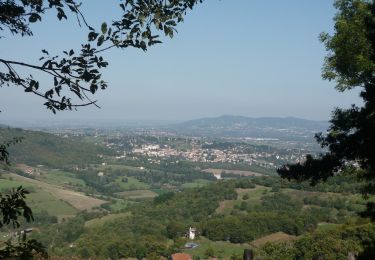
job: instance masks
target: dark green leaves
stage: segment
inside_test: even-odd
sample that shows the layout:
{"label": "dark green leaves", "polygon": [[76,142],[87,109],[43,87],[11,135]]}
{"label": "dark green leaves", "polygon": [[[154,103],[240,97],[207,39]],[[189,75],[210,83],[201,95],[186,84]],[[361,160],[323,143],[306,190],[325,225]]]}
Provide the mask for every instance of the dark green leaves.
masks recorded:
{"label": "dark green leaves", "polygon": [[[34,220],[31,208],[25,203],[26,195],[30,193],[21,186],[16,189],[14,189],[8,194],[0,194],[0,213],[2,217],[0,219],[0,227],[7,225],[12,224],[13,228],[20,228],[19,217],[23,217],[27,222],[33,221]],[[33,239],[29,240],[26,237],[26,233],[24,232],[22,237],[19,230],[19,239],[15,244],[13,240],[9,240],[2,245],[0,252],[0,258],[3,259],[15,258],[26,259],[32,259],[37,253],[38,256],[46,259],[48,255],[47,254],[45,249],[42,244]]]}
{"label": "dark green leaves", "polygon": [[41,17],[40,15],[36,13],[32,13],[29,17],[29,22],[34,23],[38,21],[38,20],[41,21]]}
{"label": "dark green leaves", "polygon": [[102,34],[106,34],[106,33],[108,29],[107,24],[106,23],[102,23],[101,28]]}
{"label": "dark green leaves", "polygon": [[0,162],[6,162],[4,163],[9,164],[9,155],[8,150],[7,150],[9,146],[16,144],[22,141],[23,138],[21,137],[16,137],[4,143],[0,144]]}
{"label": "dark green leaves", "polygon": [[155,33],[158,31],[163,31],[164,35],[171,38],[173,37],[178,23],[183,21],[183,17],[188,9],[192,9],[194,5],[203,1],[200,0],[181,0],[167,1],[161,0],[151,1],[140,0],[136,1],[125,1],[119,5],[124,12],[121,20],[112,22],[113,32],[110,39],[114,45],[121,48],[132,47],[139,48],[143,50],[147,50],[147,46],[151,46],[162,42],[159,40],[154,40],[160,36]]}
{"label": "dark green leaves", "polygon": [[97,38],[99,34],[93,31],[88,34],[88,39],[89,41],[93,41]]}
{"label": "dark green leaves", "polygon": [[[335,34],[331,36],[325,32],[320,35],[321,41],[325,44],[328,54],[325,60],[322,75],[324,79],[335,80],[337,84],[336,88],[340,91],[363,85],[372,76],[375,66],[375,62],[373,58],[375,51],[371,40],[375,35],[369,36],[374,29],[375,15],[371,10],[367,1],[347,1],[342,0],[336,1],[335,6],[340,10],[335,17]],[[367,26],[371,28],[366,29]]]}
{"label": "dark green leaves", "polygon": [[64,11],[61,7],[57,7],[56,9],[58,13],[57,14],[58,19],[61,20],[64,18],[65,19],[67,19],[67,17]]}
{"label": "dark green leaves", "polygon": [[28,88],[27,86],[24,91],[26,92],[30,92],[38,90],[39,86],[39,82],[38,82],[34,80],[30,80]]}
{"label": "dark green leaves", "polygon": [[[358,175],[367,182],[363,194],[375,194],[375,155],[374,151],[375,143],[375,76],[374,72],[375,64],[375,2],[360,0],[338,0],[334,2],[338,12],[334,19],[335,23],[335,30],[334,35],[322,34],[321,39],[324,43],[328,52],[323,69],[323,78],[337,81],[336,87],[340,92],[356,87],[361,87],[360,96],[363,102],[362,106],[353,105],[346,109],[337,108],[332,112],[331,124],[326,134],[316,134],[316,139],[322,147],[327,149],[327,153],[317,158],[306,156],[306,161],[292,165],[287,165],[277,170],[283,178],[302,180],[310,180],[314,183],[340,173],[347,168],[354,168],[353,175]],[[375,213],[373,205],[369,204],[369,215],[375,220]]]}
{"label": "dark green leaves", "polygon": [[171,37],[169,38],[173,38],[173,31],[172,27],[164,26],[164,31],[165,35]]}
{"label": "dark green leaves", "polygon": [[[157,0],[153,1],[143,0],[135,0],[121,1],[120,6],[123,13],[120,19],[114,21],[110,24],[103,22],[98,30],[88,25],[79,9],[80,5],[74,0],[47,0],[45,1],[19,1],[18,5],[14,2],[0,3],[0,13],[10,13],[1,10],[10,10],[15,16],[8,20],[0,21],[0,31],[5,24],[14,33],[20,33],[24,35],[32,35],[27,24],[42,21],[42,16],[46,11],[51,9],[56,11],[58,20],[67,19],[67,11],[72,12],[76,17],[80,26],[83,24],[88,30],[88,43],[82,45],[80,51],[68,50],[63,52],[63,56],[50,56],[49,52],[44,49],[42,51],[43,55],[39,60],[43,62],[39,65],[8,61],[0,59],[0,63],[4,64],[7,71],[0,74],[0,80],[1,84],[21,86],[25,92],[32,93],[47,100],[44,105],[54,113],[60,110],[69,110],[81,106],[97,104],[90,99],[90,95],[94,94],[100,89],[107,89],[107,84],[102,78],[101,69],[108,66],[108,62],[97,54],[114,47],[119,48],[133,47],[146,51],[148,47],[160,43],[159,32],[171,38],[175,35],[177,23],[182,22],[187,10],[203,0]],[[19,65],[32,70],[38,70],[51,78],[50,85],[43,88],[39,86],[39,81],[33,79],[32,75],[23,78],[16,70]],[[65,96],[61,93],[71,93]]]}
{"label": "dark green leaves", "polygon": [[66,9],[76,14],[77,18],[79,18],[78,14],[79,14],[78,10],[79,4],[76,3],[75,0],[50,0],[40,1],[42,0],[34,1],[29,1],[23,0],[21,1],[0,1],[0,14],[7,14],[5,15],[1,15],[0,24],[0,31],[7,29],[9,29],[12,34],[20,34],[23,36],[30,36],[33,34],[29,26],[29,23],[41,22],[43,16],[47,10],[54,9],[57,11],[57,16],[58,20],[67,19]]}
{"label": "dark green leaves", "polygon": [[104,40],[104,35],[102,35],[98,38],[97,45],[97,46],[101,46],[103,44]]}
{"label": "dark green leaves", "polygon": [[31,209],[27,206],[25,200],[26,196],[29,192],[21,186],[14,190],[9,194],[4,195],[0,193],[0,211],[2,215],[2,221],[0,221],[0,227],[4,225],[12,224],[14,228],[18,228],[20,226],[18,221],[18,217],[23,216],[29,223],[32,219],[34,221]]}

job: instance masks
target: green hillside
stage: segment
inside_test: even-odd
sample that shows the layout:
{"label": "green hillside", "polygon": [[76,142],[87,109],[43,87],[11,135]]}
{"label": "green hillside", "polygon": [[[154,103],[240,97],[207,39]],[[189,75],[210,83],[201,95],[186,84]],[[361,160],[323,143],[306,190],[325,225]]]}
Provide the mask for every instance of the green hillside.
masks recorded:
{"label": "green hillside", "polygon": [[[50,255],[91,257],[102,259],[135,258],[159,259],[177,252],[187,252],[196,258],[205,259],[208,253],[223,259],[229,259],[233,256],[241,255],[244,249],[252,247],[251,241],[262,239],[264,243],[259,247],[254,248],[259,256],[264,254],[266,259],[296,259],[294,258],[273,258],[278,255],[269,246],[263,249],[263,245],[270,241],[294,243],[294,239],[298,239],[296,246],[299,250],[308,252],[334,254],[334,250],[317,245],[315,250],[298,241],[318,241],[315,236],[310,236],[311,232],[329,232],[334,229],[334,236],[327,236],[331,243],[338,241],[344,255],[352,250],[359,253],[365,249],[366,236],[374,236],[374,226],[366,220],[357,217],[357,212],[363,210],[365,202],[357,194],[310,191],[301,190],[302,186],[293,188],[284,187],[276,189],[264,181],[263,177],[222,181],[208,184],[204,187],[185,189],[180,192],[172,192],[134,202],[118,213],[113,212],[106,216],[83,213],[60,225],[41,227],[39,233],[33,235],[50,249]],[[186,249],[184,244],[191,241],[184,236],[189,227],[197,227],[199,237],[194,242],[200,246],[195,249]],[[60,229],[66,229],[66,233],[76,229],[75,236],[67,239],[61,235]],[[353,247],[341,244],[343,236],[348,236],[357,247]],[[355,223],[351,227],[356,229],[355,234],[348,234],[347,223]],[[321,229],[325,225],[331,225],[331,229]],[[334,187],[327,184],[327,191]],[[69,247],[73,243],[75,248]],[[275,251],[279,249],[275,244]],[[288,254],[297,254],[289,251]]]}
{"label": "green hillside", "polygon": [[98,154],[107,154],[109,151],[102,147],[91,144],[85,143],[67,138],[63,138],[52,134],[38,131],[32,131],[16,128],[0,127],[0,144],[15,137],[21,137],[23,138],[22,142],[10,147],[9,150],[11,161],[15,163],[23,163],[33,165],[41,164],[53,167],[65,167],[71,165],[79,165],[88,163],[99,162]]}

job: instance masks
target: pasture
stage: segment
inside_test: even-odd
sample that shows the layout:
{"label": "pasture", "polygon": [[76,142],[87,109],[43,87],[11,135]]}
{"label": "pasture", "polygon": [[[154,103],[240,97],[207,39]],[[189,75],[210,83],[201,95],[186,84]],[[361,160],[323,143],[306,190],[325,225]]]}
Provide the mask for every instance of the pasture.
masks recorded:
{"label": "pasture", "polygon": [[250,246],[246,244],[234,244],[229,242],[221,241],[212,241],[204,237],[201,237],[191,242],[197,243],[199,245],[197,248],[191,249],[184,249],[183,252],[189,254],[193,256],[198,256],[202,258],[200,259],[206,259],[205,257],[205,253],[207,249],[212,248],[216,257],[219,259],[229,259],[233,255],[240,255],[242,260],[243,251],[247,248],[250,248]]}
{"label": "pasture", "polygon": [[131,191],[126,191],[117,193],[117,194],[125,199],[139,199],[152,198],[158,195],[154,192],[150,190],[133,190]]}
{"label": "pasture", "polygon": [[38,175],[38,179],[44,182],[45,182],[56,185],[62,185],[77,186],[84,187],[86,186],[85,182],[81,179],[75,177],[74,173],[64,171],[55,169],[56,170],[50,170],[43,173],[39,176]]}
{"label": "pasture", "polygon": [[85,227],[88,228],[93,228],[101,226],[108,222],[111,222],[117,220],[117,219],[126,217],[131,215],[130,212],[125,212],[127,213],[109,214],[105,216],[93,219],[85,222]]}
{"label": "pasture", "polygon": [[272,234],[271,234],[252,241],[250,244],[253,247],[259,248],[263,246],[267,243],[277,243],[294,240],[298,237],[290,235],[283,232],[277,232]]}
{"label": "pasture", "polygon": [[237,200],[225,200],[220,202],[219,206],[216,210],[216,213],[225,214],[229,214],[236,204],[238,205],[243,201],[243,197],[247,194],[249,198],[245,201],[250,202],[256,204],[260,203],[260,200],[263,195],[271,190],[271,188],[257,185],[255,188],[247,189],[245,189],[237,188],[236,191],[238,195]]}
{"label": "pasture", "polygon": [[122,181],[123,179],[123,177],[119,177],[116,179],[116,183],[118,183],[122,189],[127,190],[142,190],[149,189],[150,187],[150,185],[146,183],[140,181],[133,177],[126,177],[127,182]]}

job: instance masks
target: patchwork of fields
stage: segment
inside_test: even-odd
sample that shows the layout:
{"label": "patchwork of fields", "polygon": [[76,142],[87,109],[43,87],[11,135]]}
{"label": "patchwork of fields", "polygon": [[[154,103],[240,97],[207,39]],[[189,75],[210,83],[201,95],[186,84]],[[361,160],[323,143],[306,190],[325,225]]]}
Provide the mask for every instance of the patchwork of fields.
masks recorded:
{"label": "patchwork of fields", "polygon": [[[154,188],[151,184],[144,182],[136,176],[116,175],[111,179],[111,183],[106,185],[116,184],[123,191],[102,195],[98,199],[99,192],[95,197],[93,193],[83,192],[93,188],[82,179],[78,177],[75,173],[63,170],[43,168],[39,173],[30,178],[13,173],[3,173],[0,183],[0,191],[5,192],[21,185],[31,191],[27,198],[28,205],[36,212],[46,211],[49,215],[57,217],[59,221],[76,216],[78,212],[97,210],[101,212],[99,216],[85,221],[84,226],[85,230],[93,230],[110,225],[118,221],[125,221],[133,215],[125,209],[134,203],[138,203],[143,200],[151,200],[157,196],[172,191],[180,191],[188,189],[203,187],[213,182],[212,180],[202,179],[195,179],[190,182],[183,183],[178,189],[166,187]],[[265,197],[277,194],[287,194],[291,199],[301,202],[302,208],[307,209],[311,207],[320,208],[313,203],[322,203],[322,201],[315,202],[311,199],[332,201],[342,199],[343,195],[339,193],[298,190],[290,188],[283,188],[275,189],[254,183],[252,188],[234,188],[238,198],[218,201],[218,206],[214,212],[220,216],[229,216],[233,214],[245,214],[246,210],[251,212],[251,207],[261,206]],[[294,240],[299,237],[280,232],[276,232],[266,235],[262,234],[252,241],[248,241],[242,244],[227,241],[216,241],[208,236],[201,236],[193,242],[200,245],[193,249],[184,249],[181,251],[204,258],[209,250],[217,256],[227,260],[231,256],[240,256],[245,248],[260,248],[269,242],[274,243]],[[117,165],[96,166],[95,170],[106,172],[109,167],[117,171],[126,171],[130,170],[142,174],[146,172],[136,167]],[[328,222],[319,222],[316,229],[324,231],[337,228],[341,225]],[[349,194],[344,199],[349,202],[360,207],[363,200],[359,195]],[[263,175],[247,171],[226,170],[224,171],[244,176],[261,176]],[[207,173],[214,174],[221,173],[223,169],[206,169]],[[304,205],[304,199],[308,201]]]}
{"label": "patchwork of fields", "polygon": [[[35,212],[45,210],[52,215],[61,216],[74,216],[79,210],[90,210],[95,207],[97,207],[106,202],[105,201],[92,197],[86,195],[82,193],[78,192],[53,184],[34,179],[29,178],[12,173],[2,176],[9,179],[1,179],[0,189],[8,189],[15,188],[21,185],[26,188],[28,188],[31,192],[27,199],[31,206]],[[58,174],[58,178],[62,178]]]}

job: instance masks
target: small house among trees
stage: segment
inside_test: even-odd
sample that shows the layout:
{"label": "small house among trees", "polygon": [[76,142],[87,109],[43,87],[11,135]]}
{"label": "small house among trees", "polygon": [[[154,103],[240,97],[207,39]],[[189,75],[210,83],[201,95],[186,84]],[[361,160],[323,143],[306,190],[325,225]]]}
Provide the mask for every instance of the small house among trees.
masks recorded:
{"label": "small house among trees", "polygon": [[189,226],[188,237],[189,239],[194,240],[196,236],[196,228],[190,227]]}

